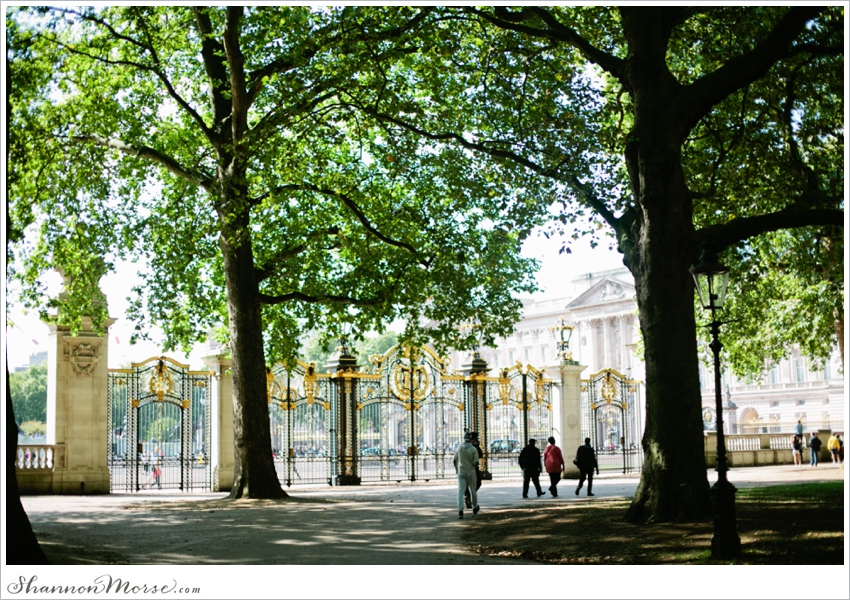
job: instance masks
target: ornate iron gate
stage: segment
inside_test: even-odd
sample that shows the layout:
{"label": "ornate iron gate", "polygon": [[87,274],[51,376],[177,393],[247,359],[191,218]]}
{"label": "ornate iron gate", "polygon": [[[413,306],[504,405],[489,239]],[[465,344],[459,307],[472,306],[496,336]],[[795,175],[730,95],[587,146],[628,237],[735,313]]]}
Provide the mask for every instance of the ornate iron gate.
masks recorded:
{"label": "ornate iron gate", "polygon": [[431,480],[455,476],[452,461],[454,452],[461,440],[466,426],[463,400],[462,377],[449,375],[445,370],[446,362],[429,349],[396,346],[382,356],[371,356],[372,369],[355,375],[360,386],[357,404],[357,474],[361,481]]}
{"label": "ornate iron gate", "polygon": [[108,393],[107,417],[109,428],[107,443],[110,490],[132,492],[144,489],[178,489],[184,491],[212,491],[211,440],[211,409],[210,386],[212,373],[189,370],[188,366],[163,356],[132,364],[131,369],[109,369],[107,385]]}
{"label": "ornate iron gate", "polygon": [[643,462],[643,453],[641,445],[642,420],[639,382],[628,378],[612,369],[605,369],[582,381],[581,391],[582,395],[582,438],[589,437],[596,452],[600,470],[620,470],[624,473],[641,470]]}
{"label": "ornate iron gate", "polygon": [[329,375],[316,373],[315,365],[297,361],[295,368],[290,370],[280,364],[266,374],[274,461],[279,480],[283,485],[325,483],[332,484],[336,471],[334,458],[337,454],[337,448],[334,424],[338,406],[335,387]]}
{"label": "ornate iron gate", "polygon": [[484,461],[485,471],[493,477],[514,477],[519,476],[518,455],[530,438],[538,439],[538,448],[543,448],[546,440],[552,433],[551,381],[546,379],[541,371],[529,365],[523,370],[521,363],[510,368],[502,369],[498,378],[476,377],[471,385],[480,387],[476,396],[482,396],[485,418],[478,420],[479,433],[485,454]]}

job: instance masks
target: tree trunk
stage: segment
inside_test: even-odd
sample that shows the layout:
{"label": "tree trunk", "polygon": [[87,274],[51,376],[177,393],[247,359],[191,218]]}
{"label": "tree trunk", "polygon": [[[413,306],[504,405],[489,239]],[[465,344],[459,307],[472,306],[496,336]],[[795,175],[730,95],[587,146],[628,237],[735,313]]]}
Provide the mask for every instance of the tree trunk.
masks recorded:
{"label": "tree trunk", "polygon": [[[645,457],[640,482],[626,517],[630,522],[704,521],[710,514],[703,432],[693,305],[693,287],[689,273],[690,253],[675,242],[675,235],[660,236],[664,252],[658,248],[650,255],[648,242],[639,247],[638,267],[632,270],[635,277],[640,323],[645,345],[646,385],[646,424],[642,442]],[[688,351],[669,352],[670,347]]]}
{"label": "tree trunk", "polygon": [[844,321],[839,314],[839,319],[835,323],[835,330],[839,345],[840,353],[841,364],[844,365]]}
{"label": "tree trunk", "polygon": [[[278,498],[287,496],[280,484],[273,464],[267,394],[262,319],[257,277],[255,271],[249,224],[249,212],[247,207],[237,219],[228,221],[224,214],[220,214],[222,229],[220,240],[225,272],[232,362],[234,445],[235,459],[233,487],[230,494],[230,498]],[[228,201],[223,206],[231,206]]]}
{"label": "tree trunk", "polygon": [[690,193],[685,183],[680,151],[687,125],[679,120],[676,105],[680,87],[664,65],[664,36],[651,30],[659,25],[659,19],[647,19],[647,13],[631,14],[624,22],[630,35],[630,52],[643,57],[639,62],[634,55],[629,57],[627,71],[635,103],[635,124],[627,142],[626,159],[635,205],[634,212],[627,221],[625,260],[635,279],[639,317],[645,348],[646,382],[646,424],[642,443],[645,457],[639,485],[626,517],[629,521],[690,521],[707,519],[711,513],[704,449],[694,310],[694,285],[688,268],[698,259]]}
{"label": "tree trunk", "polygon": [[38,565],[49,564],[32,529],[27,515],[21,502],[15,467],[15,459],[17,448],[18,431],[11,397],[8,365],[6,365],[7,443],[6,441],[7,482],[5,495],[6,501],[7,530],[6,534],[7,564],[22,565]]}

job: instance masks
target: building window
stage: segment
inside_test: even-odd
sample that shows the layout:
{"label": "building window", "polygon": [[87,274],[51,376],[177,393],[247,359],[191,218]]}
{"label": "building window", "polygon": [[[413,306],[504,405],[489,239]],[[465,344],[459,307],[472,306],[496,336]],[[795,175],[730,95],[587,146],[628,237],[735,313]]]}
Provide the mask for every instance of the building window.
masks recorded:
{"label": "building window", "polygon": [[774,364],[771,368],[770,371],[770,382],[771,384],[775,384],[779,383],[779,377],[778,366]]}
{"label": "building window", "polygon": [[771,401],[771,406],[774,407],[778,407],[779,405],[779,401]]}
{"label": "building window", "polygon": [[800,406],[801,405],[805,405],[805,400],[799,399],[798,401],[797,399],[796,405]]}
{"label": "building window", "polygon": [[531,353],[531,348],[526,348],[525,351],[525,359],[526,363],[530,364],[532,362]]}
{"label": "building window", "polygon": [[516,362],[516,351],[514,350],[510,350],[509,353],[509,366],[513,366]]}
{"label": "building window", "polygon": [[824,380],[827,381],[831,378],[830,367],[830,363],[827,361],[824,366],[823,377],[824,375]]}
{"label": "building window", "polygon": [[540,350],[541,363],[545,364],[547,361],[547,348],[545,347],[541,347]]}
{"label": "building window", "polygon": [[803,361],[802,359],[796,359],[795,363],[796,371],[796,381],[801,382],[805,381],[805,373]]}

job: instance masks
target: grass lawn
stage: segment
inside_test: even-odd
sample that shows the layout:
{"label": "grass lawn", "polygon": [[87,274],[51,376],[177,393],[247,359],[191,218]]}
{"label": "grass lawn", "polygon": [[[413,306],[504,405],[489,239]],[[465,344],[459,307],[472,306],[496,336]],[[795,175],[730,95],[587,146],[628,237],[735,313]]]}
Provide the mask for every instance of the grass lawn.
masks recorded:
{"label": "grass lawn", "polygon": [[[477,553],[495,556],[512,556],[559,564],[729,564],[790,565],[842,565],[844,560],[844,483],[840,481],[739,489],[736,495],[737,526],[742,545],[742,557],[735,561],[713,561],[710,556],[713,522],[633,525],[622,521],[630,500],[620,499],[602,499],[539,509],[527,507],[495,510],[488,513],[483,512],[466,527],[465,540]],[[569,486],[564,486],[564,493],[573,493]]]}

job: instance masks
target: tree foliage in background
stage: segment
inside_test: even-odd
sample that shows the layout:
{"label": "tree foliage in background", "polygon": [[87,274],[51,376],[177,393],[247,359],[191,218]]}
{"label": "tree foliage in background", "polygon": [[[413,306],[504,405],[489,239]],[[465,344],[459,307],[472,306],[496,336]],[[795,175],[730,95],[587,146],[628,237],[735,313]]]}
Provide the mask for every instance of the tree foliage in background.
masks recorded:
{"label": "tree foliage in background", "polygon": [[47,365],[34,365],[22,371],[9,373],[10,389],[15,415],[19,424],[32,421],[46,424],[47,390]]}
{"label": "tree foliage in background", "polygon": [[[163,328],[167,346],[190,345],[226,319],[233,367],[236,468],[232,497],[282,497],[272,462],[265,384],[265,361],[293,360],[300,332],[349,324],[357,331],[372,331],[397,318],[407,319],[406,339],[465,348],[472,340],[456,325],[476,316],[491,337],[507,333],[521,313],[516,293],[533,291],[534,262],[519,257],[520,243],[537,221],[523,206],[524,178],[505,178],[464,151],[390,129],[352,107],[351,97],[378,94],[385,65],[401,62],[415,49],[406,45],[405,32],[419,26],[425,13],[413,8],[205,7],[126,6],[83,8],[13,8],[7,15],[8,60],[11,85],[10,210],[19,254],[12,255],[13,275],[25,285],[24,304],[44,310],[48,305],[38,279],[49,267],[63,270],[67,293],[57,320],[74,328],[90,307],[99,276],[113,268],[116,258],[144,258],[149,265],[131,309],[141,335],[151,323]],[[38,231],[35,244],[22,241],[23,230]],[[92,316],[100,324],[107,313],[101,305]],[[424,332],[424,321],[437,324]]]}
{"label": "tree foliage in background", "polygon": [[[393,331],[387,330],[382,333],[369,335],[350,341],[350,351],[358,360],[358,365],[369,366],[369,357],[373,355],[382,355],[398,343],[398,334]],[[328,362],[333,352],[339,351],[339,340],[334,340],[317,333],[308,338],[302,348],[302,352],[299,357],[302,361],[315,363],[317,373],[327,373],[325,366]]]}
{"label": "tree foliage in background", "polygon": [[825,227],[773,232],[730,252],[727,262],[734,276],[724,318],[735,320],[724,336],[724,361],[740,379],[751,380],[763,378],[765,371],[789,356],[795,348],[809,362],[811,370],[821,369],[831,359],[837,340],[841,364],[843,359],[844,240],[841,228]]}
{"label": "tree foliage in background", "polygon": [[[811,291],[826,281],[829,291],[844,290],[839,273],[820,262],[813,272],[819,232],[843,227],[843,11],[841,7],[526,7],[437,8],[428,13],[432,25],[411,33],[409,42],[420,50],[406,59],[405,69],[386,69],[380,94],[357,97],[357,106],[390,126],[490,158],[493,166],[515,165],[515,173],[537,173],[536,195],[563,207],[553,226],[578,227],[576,235],[610,232],[635,280],[646,368],[645,464],[629,516],[632,521],[704,519],[709,511],[700,404],[693,284],[689,270],[704,248],[721,253],[741,273],[757,273],[766,280],[787,275],[796,282],[780,295],[743,284],[736,287],[739,308],[759,298],[768,314],[784,307],[807,308],[806,316],[835,321],[834,308],[843,304],[843,293],[811,303]],[[829,343],[807,343],[827,330],[809,325],[786,330],[772,343],[809,345],[809,350],[821,352]],[[790,229],[796,250],[812,260],[784,253],[785,267],[779,270],[767,251],[770,238]],[[729,324],[724,335],[741,342],[761,315],[738,313],[749,318],[740,330]]]}

